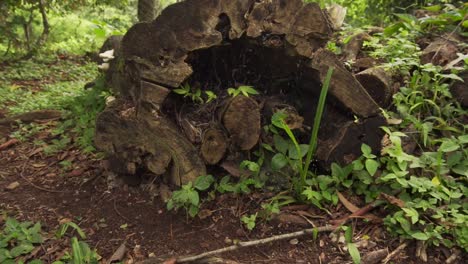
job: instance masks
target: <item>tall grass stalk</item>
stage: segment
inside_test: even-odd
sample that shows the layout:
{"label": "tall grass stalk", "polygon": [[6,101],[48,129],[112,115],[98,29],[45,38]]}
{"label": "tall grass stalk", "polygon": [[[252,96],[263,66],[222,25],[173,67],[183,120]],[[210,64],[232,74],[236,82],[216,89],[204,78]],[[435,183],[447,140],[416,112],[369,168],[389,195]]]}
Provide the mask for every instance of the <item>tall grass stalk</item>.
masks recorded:
{"label": "tall grass stalk", "polygon": [[315,153],[315,150],[317,146],[318,133],[325,105],[326,98],[330,84],[331,79],[334,68],[330,67],[327,72],[327,74],[321,91],[317,108],[315,115],[313,127],[308,150],[304,167],[301,172],[302,183],[305,184],[307,174],[312,157]]}

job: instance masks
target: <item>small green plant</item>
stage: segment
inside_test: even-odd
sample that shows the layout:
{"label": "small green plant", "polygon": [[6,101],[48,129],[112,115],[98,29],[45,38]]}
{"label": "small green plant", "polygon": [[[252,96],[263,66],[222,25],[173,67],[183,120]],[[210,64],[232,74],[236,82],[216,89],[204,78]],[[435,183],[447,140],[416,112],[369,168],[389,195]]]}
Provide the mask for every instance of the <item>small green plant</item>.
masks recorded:
{"label": "small green plant", "polygon": [[257,213],[256,213],[249,216],[246,215],[242,216],[241,221],[246,225],[247,229],[251,231],[252,230],[254,229],[256,225]]}
{"label": "small green plant", "polygon": [[244,86],[239,86],[237,89],[233,88],[228,88],[228,90],[227,91],[230,96],[235,97],[241,94],[247,97],[248,97],[251,95],[257,95],[260,93],[256,90],[251,86],[242,85]]}
{"label": "small green plant", "polygon": [[360,252],[359,251],[355,243],[354,244],[352,240],[353,236],[353,231],[352,227],[344,226],[342,226],[342,228],[345,232],[345,240],[347,244],[348,251],[352,259],[354,264],[360,264],[361,262]]}
{"label": "small green plant", "polygon": [[[35,247],[43,242],[43,238],[41,234],[41,224],[39,223],[34,224],[31,222],[20,222],[12,218],[7,218],[5,222],[4,226],[0,232],[0,263],[8,264],[12,264],[16,263],[16,259],[33,251]],[[39,263],[37,259],[30,262]]]}
{"label": "small green plant", "polygon": [[200,88],[191,87],[187,82],[186,84],[185,84],[178,88],[173,90],[174,93],[181,95],[183,95],[183,97],[189,97],[193,102],[202,104],[204,103],[208,103],[216,99],[218,97],[217,96],[213,91],[209,91],[209,90],[203,92],[205,94],[206,98],[206,99],[203,98],[202,91]]}
{"label": "small green plant", "polygon": [[187,213],[190,217],[194,217],[198,214],[200,205],[200,198],[199,191],[204,191],[208,189],[214,182],[213,176],[209,175],[205,175],[197,178],[194,183],[190,182],[182,186],[180,190],[174,191],[171,198],[167,202],[167,209],[170,210],[175,209],[184,208]]}

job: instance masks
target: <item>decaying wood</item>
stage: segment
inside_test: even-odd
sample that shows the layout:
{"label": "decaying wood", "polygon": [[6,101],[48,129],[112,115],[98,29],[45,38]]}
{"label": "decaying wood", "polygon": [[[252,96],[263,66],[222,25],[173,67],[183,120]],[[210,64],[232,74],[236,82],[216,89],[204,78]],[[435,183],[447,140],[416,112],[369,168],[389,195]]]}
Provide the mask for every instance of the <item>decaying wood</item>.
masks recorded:
{"label": "decaying wood", "polygon": [[389,76],[384,68],[380,67],[373,67],[359,73],[355,75],[357,79],[361,84],[367,91],[377,104],[383,108],[388,107],[392,101],[392,97],[395,92],[391,80],[391,76]]}
{"label": "decaying wood", "polygon": [[328,13],[329,13],[332,24],[334,30],[339,30],[342,26],[348,9],[340,5],[334,3],[328,8],[327,9]]}
{"label": "decaying wood", "polygon": [[312,60],[312,67],[316,69],[320,72],[320,79],[323,84],[326,75],[329,68],[333,66],[334,70],[330,84],[329,92],[334,96],[347,108],[358,115],[364,117],[368,117],[378,115],[379,107],[363,87],[344,67],[342,63],[338,60],[334,54],[329,51],[323,49],[314,53]]}
{"label": "decaying wood", "polygon": [[236,96],[228,104],[223,116],[223,123],[229,134],[234,145],[239,147],[242,150],[250,150],[256,145],[259,139],[261,130],[260,117],[260,110],[256,101],[250,97],[242,96]]}
{"label": "decaying wood", "polygon": [[206,174],[205,166],[198,154],[196,149],[180,132],[171,121],[159,115],[155,112],[149,111],[143,108],[137,113],[135,108],[130,102],[116,101],[111,104],[105,111],[100,114],[97,121],[95,142],[96,146],[103,150],[120,162],[121,166],[112,166],[112,170],[117,170],[117,172],[134,174],[138,177],[137,173],[142,170],[149,170],[156,174],[161,174],[165,172],[169,156],[172,166],[169,180],[174,184],[181,185],[193,180],[198,176]]}
{"label": "decaying wood", "polygon": [[[344,66],[336,56],[323,48],[332,35],[332,24],[328,13],[320,8],[317,3],[305,3],[301,0],[186,0],[168,7],[155,20],[134,25],[121,40],[117,38],[108,41],[104,50],[114,49],[114,56],[106,73],[106,81],[116,95],[117,101],[108,106],[97,120],[96,145],[109,155],[109,159],[116,165],[111,168],[121,174],[134,177],[147,173],[162,175],[175,184],[185,183],[206,172],[206,165],[215,165],[232,157],[246,157],[259,143],[261,127],[270,123],[272,111],[267,115],[263,106],[268,107],[268,98],[279,97],[279,103],[288,114],[287,124],[305,139],[312,124],[318,96],[327,71],[331,67],[335,68],[330,87],[330,94],[319,137],[320,141],[326,143],[318,145],[318,158],[324,162],[345,161],[344,155],[358,155],[360,147],[355,147],[363,142],[378,150],[380,145],[380,134],[370,130],[383,124],[379,120],[379,106],[369,94],[374,87],[364,87]],[[200,104],[171,92],[182,85],[187,85],[200,90],[201,97],[208,90],[216,94],[218,99],[210,103]],[[228,97],[226,89],[251,84],[261,95]],[[359,123],[347,124],[354,121],[354,116],[362,119]]]}
{"label": "decaying wood", "polygon": [[203,139],[201,147],[201,153],[203,157],[207,164],[213,165],[218,163],[224,156],[227,150],[228,144],[228,140],[225,134],[221,129],[214,128],[210,128],[205,131],[203,135]]}
{"label": "decaying wood", "polygon": [[343,46],[342,50],[343,56],[343,60],[348,61],[355,61],[357,58],[359,53],[362,49],[363,44],[365,40],[370,40],[370,35],[366,32],[361,32],[352,36],[347,43]]}

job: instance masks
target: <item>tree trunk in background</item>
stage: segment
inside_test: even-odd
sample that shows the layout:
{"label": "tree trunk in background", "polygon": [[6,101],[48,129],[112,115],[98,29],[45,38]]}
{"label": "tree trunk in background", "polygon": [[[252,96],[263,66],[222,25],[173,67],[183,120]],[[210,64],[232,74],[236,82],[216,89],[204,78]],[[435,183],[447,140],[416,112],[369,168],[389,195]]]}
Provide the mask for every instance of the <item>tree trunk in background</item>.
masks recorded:
{"label": "tree trunk in background", "polygon": [[155,17],[155,0],[138,0],[137,14],[139,22],[152,21]]}

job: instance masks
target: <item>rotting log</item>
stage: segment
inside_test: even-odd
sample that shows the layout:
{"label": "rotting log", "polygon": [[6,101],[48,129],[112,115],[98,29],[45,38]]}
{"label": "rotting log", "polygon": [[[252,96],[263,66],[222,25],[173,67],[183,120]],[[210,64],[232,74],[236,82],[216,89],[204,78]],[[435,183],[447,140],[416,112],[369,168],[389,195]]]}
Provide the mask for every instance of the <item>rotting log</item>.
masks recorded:
{"label": "rotting log", "polygon": [[[315,3],[306,4],[301,0],[188,0],[167,7],[154,21],[136,24],[128,30],[119,45],[114,45],[116,58],[110,62],[107,80],[117,97],[98,118],[96,129],[96,146],[107,153],[114,165],[110,168],[121,174],[137,176],[148,173],[165,176],[169,182],[180,185],[208,172],[225,168],[221,164],[231,163],[248,157],[262,141],[261,128],[269,124],[275,111],[284,110],[289,114],[288,124],[300,140],[308,139],[322,84],[329,68],[334,68],[320,133],[317,158],[326,163],[335,161],[345,163],[346,157],[360,155],[359,144],[366,143],[378,152],[380,147],[378,127],[385,122],[379,115],[379,106],[369,93],[371,84],[362,85],[334,54],[324,49],[332,33],[332,27],[328,14]],[[230,97],[227,88],[248,85],[258,90],[259,95]],[[183,85],[189,85],[196,96],[181,96],[171,91]],[[206,91],[216,94],[216,99],[200,104]],[[361,122],[353,122],[357,116]]]}
{"label": "rotting log", "polygon": [[355,76],[357,79],[370,95],[378,105],[384,108],[388,107],[392,101],[392,97],[396,91],[394,90],[391,77],[383,67],[373,67],[356,74]]}

